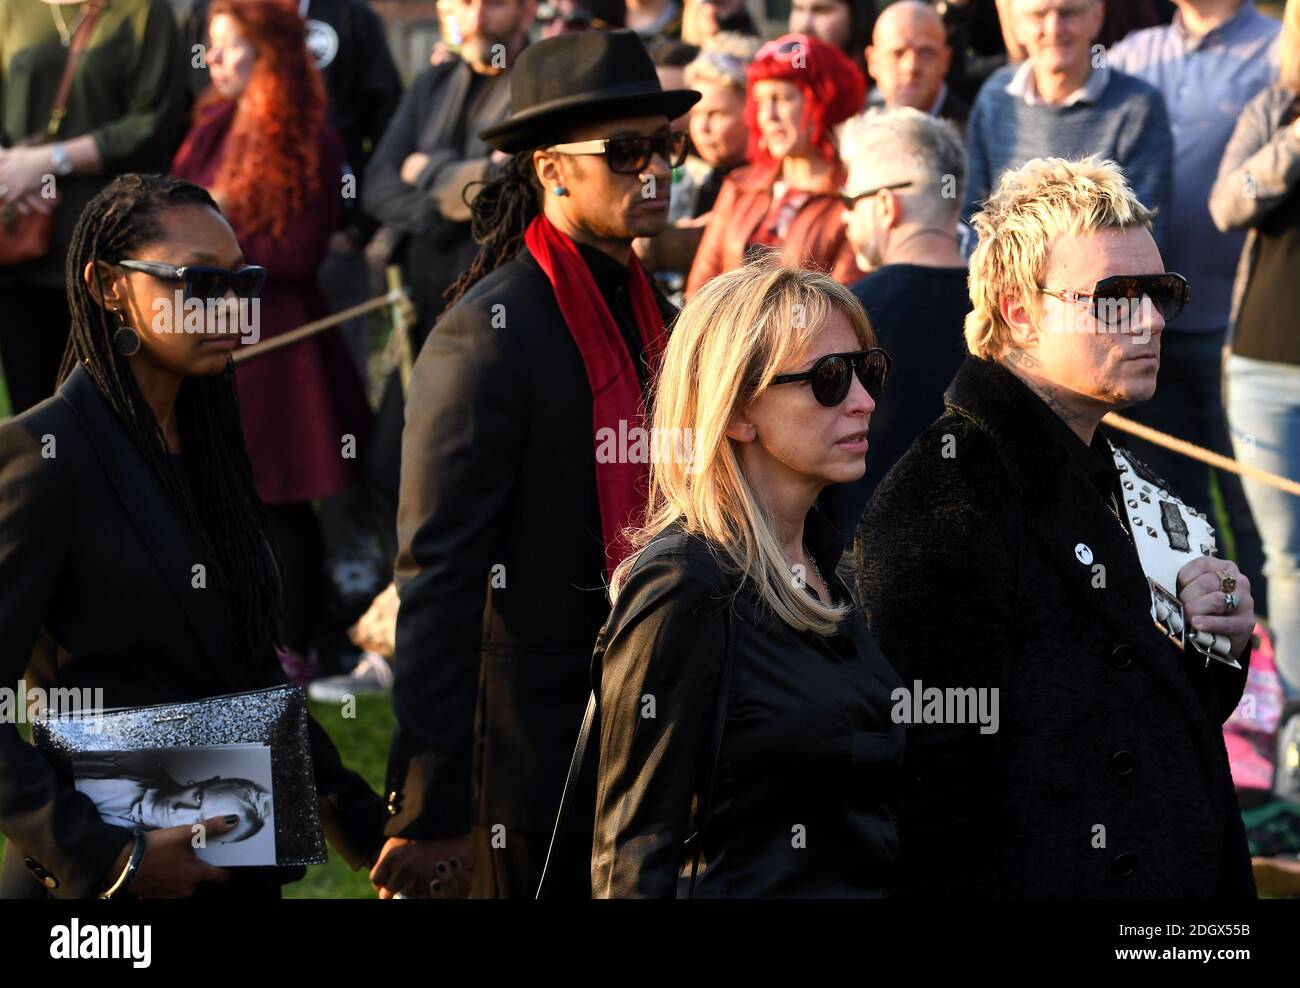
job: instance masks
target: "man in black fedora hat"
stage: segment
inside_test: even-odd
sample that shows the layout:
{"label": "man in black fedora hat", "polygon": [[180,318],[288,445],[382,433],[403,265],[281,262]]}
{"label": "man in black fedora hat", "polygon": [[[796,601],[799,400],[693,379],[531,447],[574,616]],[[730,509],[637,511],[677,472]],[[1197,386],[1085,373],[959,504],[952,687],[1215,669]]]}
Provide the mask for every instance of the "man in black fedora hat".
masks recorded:
{"label": "man in black fedora hat", "polygon": [[[397,627],[393,702],[398,723],[389,758],[389,839],[371,876],[383,895],[517,897],[535,894],[590,683],[588,666],[595,637],[609,610],[604,588],[609,573],[628,550],[621,530],[644,513],[647,458],[631,437],[644,427],[648,385],[674,311],[653,289],[630,249],[633,238],[656,235],[666,227],[671,171],[685,156],[684,139],[668,126],[699,98],[693,91],[663,91],[642,42],[630,31],[568,33],[527,47],[512,69],[512,114],[480,136],[508,156],[473,200],[474,226],[480,249],[418,357],[410,385],[403,440],[396,576],[401,601]],[[593,772],[578,793],[591,811],[570,814],[577,832],[558,845],[547,884],[555,894],[588,896]]]}

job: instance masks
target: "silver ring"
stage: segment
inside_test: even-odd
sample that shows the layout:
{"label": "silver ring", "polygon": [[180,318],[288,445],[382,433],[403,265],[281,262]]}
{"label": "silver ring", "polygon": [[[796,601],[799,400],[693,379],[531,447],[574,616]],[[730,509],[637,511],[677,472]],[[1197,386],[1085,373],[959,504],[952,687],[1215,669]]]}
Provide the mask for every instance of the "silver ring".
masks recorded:
{"label": "silver ring", "polygon": [[1235,611],[1239,604],[1239,600],[1236,594],[1230,592],[1225,594],[1225,613],[1231,613]]}

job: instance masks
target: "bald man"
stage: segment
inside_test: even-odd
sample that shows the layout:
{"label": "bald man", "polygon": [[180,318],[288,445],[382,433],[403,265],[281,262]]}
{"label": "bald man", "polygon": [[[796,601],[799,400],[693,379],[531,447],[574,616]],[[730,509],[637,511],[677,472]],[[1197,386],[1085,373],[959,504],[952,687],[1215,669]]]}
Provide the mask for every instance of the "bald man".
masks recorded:
{"label": "bald man", "polygon": [[970,107],[948,90],[945,80],[952,56],[942,19],[931,5],[920,0],[901,0],[884,9],[879,15],[873,31],[872,42],[866,49],[868,71],[875,83],[869,104],[889,108],[909,107],[953,122],[963,129]]}

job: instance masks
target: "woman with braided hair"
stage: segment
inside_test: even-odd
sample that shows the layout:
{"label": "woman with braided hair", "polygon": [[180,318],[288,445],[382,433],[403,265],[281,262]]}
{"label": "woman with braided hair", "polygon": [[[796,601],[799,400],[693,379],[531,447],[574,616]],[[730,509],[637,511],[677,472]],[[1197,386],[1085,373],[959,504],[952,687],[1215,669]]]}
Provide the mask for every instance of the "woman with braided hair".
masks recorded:
{"label": "woman with braided hair", "polygon": [[[212,85],[198,100],[194,122],[172,164],[172,174],[211,190],[251,262],[268,270],[256,333],[266,340],[329,314],[315,280],[339,220],[344,196],[342,140],[326,125],[324,87],[305,42],[305,23],[295,7],[276,0],[216,0],[210,5],[208,62]],[[267,509],[284,570],[286,598],[281,630],[285,667],[297,681],[312,678],[318,670],[309,657],[317,642],[321,591],[324,584],[324,549],[320,521],[311,503],[349,488],[356,478],[355,468],[367,437],[371,411],[339,327],[324,332],[239,364],[236,374],[244,430],[256,489]]]}
{"label": "woman with braided hair", "polygon": [[[284,681],[275,653],[277,618],[284,595],[243,439],[231,355],[248,328],[246,312],[261,290],[265,271],[248,263],[233,231],[206,190],[177,179],[130,174],[118,177],[89,203],[74,229],[66,269],[72,329],[58,393],[0,428],[0,679],[12,683],[21,677],[57,696],[68,690],[101,690],[104,707],[180,702],[263,688]],[[103,821],[92,804],[20,737],[13,723],[0,725],[0,829],[9,841],[0,871],[0,897],[88,897],[112,887],[127,866],[134,842],[130,831]],[[279,884],[301,877],[301,869],[216,870],[194,858],[189,825],[151,831],[130,891],[143,898],[206,895],[279,896]],[[360,778],[344,768],[329,737],[311,721],[311,757],[328,838],[354,867],[372,862],[379,845],[385,806]],[[204,821],[212,838],[236,829],[241,821],[224,817]]]}

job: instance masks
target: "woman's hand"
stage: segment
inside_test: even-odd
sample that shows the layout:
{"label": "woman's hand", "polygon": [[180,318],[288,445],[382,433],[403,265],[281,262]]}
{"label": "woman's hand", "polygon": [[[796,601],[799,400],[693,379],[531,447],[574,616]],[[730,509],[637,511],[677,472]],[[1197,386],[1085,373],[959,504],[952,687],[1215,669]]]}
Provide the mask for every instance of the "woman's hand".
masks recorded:
{"label": "woman's hand", "polygon": [[19,215],[25,215],[37,213],[50,213],[57,202],[57,198],[47,198],[41,195],[39,191],[32,191],[18,198],[8,200]]}
{"label": "woman's hand", "polygon": [[0,149],[0,198],[8,201],[23,200],[31,194],[38,191],[46,174],[52,174],[49,149],[40,146]]}
{"label": "woman's hand", "polygon": [[[225,883],[229,878],[229,869],[215,867],[200,860],[195,853],[195,831],[193,826],[182,825],[150,831],[145,835],[146,847],[135,876],[127,889],[139,898],[156,899],[186,898],[193,895],[198,885],[205,882]],[[202,823],[205,842],[234,830],[238,823],[238,816],[211,817]],[[105,879],[110,886],[115,883],[128,864],[134,843],[129,842]]]}
{"label": "woman's hand", "polygon": [[[1249,581],[1231,561],[1201,555],[1182,568],[1178,575],[1179,599],[1183,602],[1186,621],[1193,630],[1228,636],[1231,643],[1231,656],[1237,657],[1249,641],[1255,624],[1254,608]],[[1229,592],[1236,597],[1236,607],[1230,612],[1225,609]],[[1229,591],[1222,587],[1225,581],[1232,587]]]}

